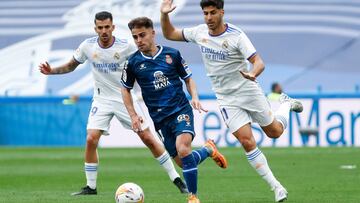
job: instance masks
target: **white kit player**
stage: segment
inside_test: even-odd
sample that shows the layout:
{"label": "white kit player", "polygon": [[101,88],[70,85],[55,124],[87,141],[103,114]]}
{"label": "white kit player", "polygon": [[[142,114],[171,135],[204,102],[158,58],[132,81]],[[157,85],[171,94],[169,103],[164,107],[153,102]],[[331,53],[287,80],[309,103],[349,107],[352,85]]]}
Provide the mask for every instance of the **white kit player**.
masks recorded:
{"label": "white kit player", "polygon": [[[44,74],[48,75],[53,74],[64,74],[75,70],[78,65],[83,63],[88,60],[92,66],[92,71],[94,82],[94,92],[92,106],[88,117],[86,146],[85,155],[85,172],[87,181],[87,185],[82,188],[80,192],[73,193],[73,195],[86,195],[97,194],[96,182],[97,178],[98,162],[97,148],[100,137],[108,132],[111,119],[115,116],[125,128],[131,129],[131,119],[123,103],[121,92],[121,75],[125,62],[130,55],[137,50],[135,45],[129,43],[125,40],[115,38],[112,34],[114,28],[112,14],[103,10],[95,15],[95,30],[98,35],[97,37],[89,38],[84,41],[75,52],[73,58],[67,63],[55,68],[51,68],[47,61],[39,65],[40,71]],[[182,193],[188,193],[186,186],[176,171],[169,155],[163,146],[155,139],[149,129],[149,124],[143,119],[141,129],[136,132],[141,139],[168,174],[173,183],[179,188]],[[136,111],[143,118],[145,118],[138,104],[136,102]]]}
{"label": "white kit player", "polygon": [[[229,23],[223,22],[224,8],[224,0],[201,0],[200,5],[203,12],[205,23],[191,28],[177,29],[171,24],[168,13],[176,9],[171,0],[163,0],[161,7],[161,24],[163,33],[166,38],[171,40],[193,42],[199,46],[206,69],[207,75],[210,79],[212,84],[212,88],[216,95],[220,108],[224,120],[232,134],[239,140],[246,152],[247,158],[250,164],[257,172],[269,185],[275,194],[275,201],[280,202],[287,199],[287,191],[274,176],[263,153],[258,149],[252,133],[251,122],[257,122],[269,138],[279,138],[284,131],[287,125],[289,117],[289,111],[301,112],[303,108],[300,102],[290,98],[286,94],[281,95],[280,101],[281,105],[277,111],[273,113],[267,100],[260,86],[256,81],[257,76],[261,74],[264,69],[264,63],[245,33],[237,27]],[[247,61],[251,63],[252,69],[248,72]]]}

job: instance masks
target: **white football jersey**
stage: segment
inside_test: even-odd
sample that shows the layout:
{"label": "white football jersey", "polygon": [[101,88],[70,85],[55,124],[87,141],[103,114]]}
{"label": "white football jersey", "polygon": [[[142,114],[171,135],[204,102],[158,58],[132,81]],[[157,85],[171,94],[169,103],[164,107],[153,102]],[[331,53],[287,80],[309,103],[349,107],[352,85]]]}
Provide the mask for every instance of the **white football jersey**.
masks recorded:
{"label": "white football jersey", "polygon": [[228,23],[225,32],[215,36],[209,34],[208,28],[206,24],[202,24],[195,27],[182,29],[184,40],[198,44],[207,73],[207,75],[211,81],[213,90],[214,90],[218,98],[224,95],[239,95],[237,94],[245,95],[262,94],[262,91],[257,83],[244,78],[239,71],[242,70],[248,72],[248,59],[256,53],[256,50],[244,32],[234,25]]}
{"label": "white football jersey", "polygon": [[112,46],[108,48],[102,48],[98,43],[98,37],[93,37],[85,40],[80,44],[79,48],[75,52],[73,58],[80,63],[84,63],[87,59],[92,67],[92,71],[94,82],[94,98],[100,98],[117,101],[122,101],[121,88],[122,86],[120,81],[125,62],[131,54],[137,50],[134,44],[128,42],[128,40],[115,38],[114,42]]}

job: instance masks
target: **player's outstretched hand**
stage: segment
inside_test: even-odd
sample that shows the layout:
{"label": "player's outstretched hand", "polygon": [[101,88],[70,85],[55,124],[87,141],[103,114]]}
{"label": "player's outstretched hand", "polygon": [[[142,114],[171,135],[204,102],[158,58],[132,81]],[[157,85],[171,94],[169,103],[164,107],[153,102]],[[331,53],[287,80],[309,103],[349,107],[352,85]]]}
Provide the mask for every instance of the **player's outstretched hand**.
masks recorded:
{"label": "player's outstretched hand", "polygon": [[256,81],[256,76],[253,74],[249,72],[245,72],[241,71],[240,72],[244,78],[248,79],[252,81]]}
{"label": "player's outstretched hand", "polygon": [[208,112],[208,110],[203,108],[199,100],[197,99],[192,99],[191,102],[192,107],[197,110],[200,112],[198,113],[205,112],[205,113]]}
{"label": "player's outstretched hand", "polygon": [[161,13],[166,14],[167,14],[173,11],[176,7],[176,6],[172,4],[173,2],[173,0],[163,0],[160,8]]}
{"label": "player's outstretched hand", "polygon": [[46,75],[52,74],[51,73],[51,67],[47,61],[44,63],[40,63],[39,68],[40,72]]}
{"label": "player's outstretched hand", "polygon": [[132,124],[132,130],[136,133],[141,132],[142,130],[141,125],[143,122],[143,118],[137,115],[133,116],[131,116]]}

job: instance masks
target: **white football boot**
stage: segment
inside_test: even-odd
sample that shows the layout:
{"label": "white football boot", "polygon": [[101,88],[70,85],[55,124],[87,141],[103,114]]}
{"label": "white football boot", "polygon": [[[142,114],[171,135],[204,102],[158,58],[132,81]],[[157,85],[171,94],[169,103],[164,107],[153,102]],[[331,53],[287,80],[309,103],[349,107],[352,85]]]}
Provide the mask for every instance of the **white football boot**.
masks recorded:
{"label": "white football boot", "polygon": [[282,202],[286,200],[287,200],[287,195],[288,193],[286,189],[280,184],[273,189],[273,190],[275,194],[275,201],[278,202]]}
{"label": "white football boot", "polygon": [[303,111],[303,107],[302,103],[298,100],[294,99],[290,97],[286,94],[282,93],[280,96],[279,101],[280,103],[289,102],[290,102],[291,106],[290,110],[295,112],[298,113],[302,112]]}

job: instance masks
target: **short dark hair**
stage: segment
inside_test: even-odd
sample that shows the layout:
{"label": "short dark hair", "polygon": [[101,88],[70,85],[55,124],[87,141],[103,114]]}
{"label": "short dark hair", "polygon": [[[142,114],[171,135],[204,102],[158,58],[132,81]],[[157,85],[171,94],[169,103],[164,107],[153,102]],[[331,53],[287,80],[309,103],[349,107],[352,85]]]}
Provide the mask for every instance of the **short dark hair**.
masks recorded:
{"label": "short dark hair", "polygon": [[128,24],[128,28],[131,30],[135,28],[139,28],[143,27],[148,28],[152,28],[153,30],[153,23],[151,19],[147,17],[137,17],[139,18],[132,19]]}
{"label": "short dark hair", "polygon": [[98,20],[102,21],[108,19],[110,19],[112,23],[113,19],[113,17],[111,13],[106,11],[103,11],[96,13],[94,21],[95,24],[97,19]]}
{"label": "short dark hair", "polygon": [[213,6],[216,7],[218,9],[223,9],[224,7],[224,0],[201,0],[200,5],[203,10],[205,6],[206,7]]}
{"label": "short dark hair", "polygon": [[279,85],[280,87],[280,84],[276,82],[275,82],[273,83],[272,83],[271,87],[271,91],[274,92],[275,92],[275,90]]}

